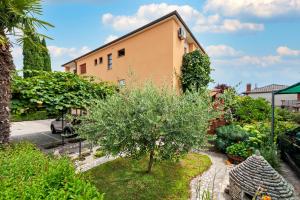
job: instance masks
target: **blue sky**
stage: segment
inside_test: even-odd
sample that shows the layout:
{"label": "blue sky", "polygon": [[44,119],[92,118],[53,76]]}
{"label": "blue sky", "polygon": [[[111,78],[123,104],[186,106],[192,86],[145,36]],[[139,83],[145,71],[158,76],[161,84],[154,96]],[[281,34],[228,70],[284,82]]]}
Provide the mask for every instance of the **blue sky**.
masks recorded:
{"label": "blue sky", "polygon": [[[61,65],[70,60],[124,34],[176,9],[187,23],[198,40],[206,50],[211,58],[212,66],[214,70],[212,74],[215,84],[222,83],[233,85],[241,82],[239,90],[243,90],[247,82],[261,86],[273,83],[290,85],[300,80],[300,0],[207,0],[203,1],[199,0],[182,1],[176,0],[158,1],[138,0],[140,1],[118,0],[44,0],[43,5],[44,14],[41,18],[51,23],[56,27],[43,32],[54,39],[47,41],[52,60],[52,69],[57,70],[62,70]],[[20,47],[14,46],[13,53],[15,63],[18,69],[22,68],[22,52]]]}

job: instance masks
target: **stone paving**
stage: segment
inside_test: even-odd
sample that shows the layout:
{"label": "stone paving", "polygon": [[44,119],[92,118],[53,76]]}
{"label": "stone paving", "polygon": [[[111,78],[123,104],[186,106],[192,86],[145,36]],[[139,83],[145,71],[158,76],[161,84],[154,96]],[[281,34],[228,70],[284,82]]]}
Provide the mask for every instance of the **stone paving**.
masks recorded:
{"label": "stone paving", "polygon": [[[192,180],[190,184],[191,190],[191,196],[190,200],[202,200],[198,197],[201,197],[203,190],[208,190],[210,193],[214,187],[214,199],[219,200],[231,200],[230,196],[224,192],[224,191],[227,186],[229,182],[229,171],[235,166],[226,164],[227,157],[223,154],[214,152],[206,151],[199,151],[199,153],[204,154],[209,156],[212,162],[210,169],[205,172],[201,175],[196,177]],[[294,187],[295,193],[295,199],[300,200],[300,179],[297,175],[286,163],[282,162],[281,165],[281,174],[286,180],[288,182]],[[199,184],[200,186],[200,193],[199,190]]]}
{"label": "stone paving", "polygon": [[[192,180],[190,184],[191,190],[191,200],[200,200],[203,192],[204,190],[208,190],[211,194],[212,189],[214,192],[214,199],[221,200],[229,200],[230,198],[228,194],[224,193],[224,191],[227,186],[229,182],[229,171],[232,167],[231,165],[227,165],[226,162],[227,159],[225,155],[218,153],[206,151],[200,151],[199,153],[209,156],[212,162],[211,168],[202,174],[203,175],[198,176]],[[199,186],[200,184],[200,188],[199,190]]]}
{"label": "stone paving", "polygon": [[281,165],[281,170],[280,172],[283,177],[292,185],[293,185],[294,189],[295,195],[296,200],[300,200],[300,179],[295,172],[291,169],[289,165],[288,165],[284,162],[282,162]]}

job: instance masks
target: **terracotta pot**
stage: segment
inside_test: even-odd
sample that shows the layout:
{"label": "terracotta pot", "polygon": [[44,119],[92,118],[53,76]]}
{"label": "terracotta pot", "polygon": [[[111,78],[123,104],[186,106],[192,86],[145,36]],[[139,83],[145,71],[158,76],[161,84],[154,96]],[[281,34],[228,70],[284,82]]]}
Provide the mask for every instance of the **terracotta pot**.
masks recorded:
{"label": "terracotta pot", "polygon": [[244,161],[245,159],[239,156],[238,156],[227,154],[227,156],[230,162],[234,164],[238,164]]}

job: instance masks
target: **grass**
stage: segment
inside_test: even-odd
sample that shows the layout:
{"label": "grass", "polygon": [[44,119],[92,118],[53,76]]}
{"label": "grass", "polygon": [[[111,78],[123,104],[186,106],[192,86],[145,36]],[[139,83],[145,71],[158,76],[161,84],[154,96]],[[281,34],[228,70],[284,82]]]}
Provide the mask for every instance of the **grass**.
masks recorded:
{"label": "grass", "polygon": [[146,173],[148,159],[144,159],[137,161],[131,159],[119,158],[113,161],[101,165],[85,173],[86,177],[93,182],[101,193],[105,193],[105,200],[132,200],[137,199],[142,200],[165,199],[174,200],[183,199],[185,200],[189,198],[190,194],[190,189],[189,185],[192,178],[206,171],[211,166],[211,161],[208,156],[193,153],[189,153],[186,157],[175,163],[170,161],[166,161],[154,164],[153,171],[149,174]]}

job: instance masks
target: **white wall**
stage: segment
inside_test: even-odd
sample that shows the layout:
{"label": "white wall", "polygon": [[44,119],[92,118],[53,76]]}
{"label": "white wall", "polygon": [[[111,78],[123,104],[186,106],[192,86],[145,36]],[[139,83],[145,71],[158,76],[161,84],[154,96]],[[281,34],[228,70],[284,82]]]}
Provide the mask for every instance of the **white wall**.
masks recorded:
{"label": "white wall", "polygon": [[[282,104],[282,100],[297,100],[297,94],[283,94],[279,95],[275,95],[275,106],[281,106]],[[272,99],[272,94],[270,93],[253,93],[248,95],[249,96],[255,99],[260,97],[264,98],[271,103]]]}

